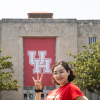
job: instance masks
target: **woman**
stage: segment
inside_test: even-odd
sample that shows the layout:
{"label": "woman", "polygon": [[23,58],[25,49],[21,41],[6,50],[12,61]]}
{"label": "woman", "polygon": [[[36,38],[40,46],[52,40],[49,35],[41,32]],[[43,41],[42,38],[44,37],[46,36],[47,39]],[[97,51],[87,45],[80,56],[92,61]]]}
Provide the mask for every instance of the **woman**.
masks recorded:
{"label": "woman", "polygon": [[[59,85],[61,86],[57,89],[51,91],[45,99],[46,100],[88,100],[84,95],[80,89],[79,90],[78,86],[70,82],[74,80],[75,76],[74,72],[72,70],[65,61],[61,61],[56,63],[55,63],[52,68],[52,71],[54,83]],[[41,85],[43,74],[43,72],[39,81],[39,74],[37,74],[37,79],[36,81],[33,76],[33,79],[33,80],[35,84],[36,90],[35,89],[36,93],[35,100],[41,100],[42,85]]]}

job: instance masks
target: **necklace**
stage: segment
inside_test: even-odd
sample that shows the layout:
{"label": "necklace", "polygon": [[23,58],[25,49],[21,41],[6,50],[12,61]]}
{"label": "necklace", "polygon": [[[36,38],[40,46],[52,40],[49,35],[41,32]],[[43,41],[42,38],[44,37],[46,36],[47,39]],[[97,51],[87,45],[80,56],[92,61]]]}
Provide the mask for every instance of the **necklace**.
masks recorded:
{"label": "necklace", "polygon": [[[59,88],[56,92],[56,94],[54,98],[52,99],[55,100],[56,96],[60,93],[62,89],[61,89]],[[58,90],[60,89],[60,91]]]}
{"label": "necklace", "polygon": [[[61,90],[59,87],[54,98],[52,99],[55,100],[56,96],[61,92],[63,88]],[[70,82],[67,82],[64,86],[68,84]],[[60,90],[59,91],[59,89],[60,89]]]}

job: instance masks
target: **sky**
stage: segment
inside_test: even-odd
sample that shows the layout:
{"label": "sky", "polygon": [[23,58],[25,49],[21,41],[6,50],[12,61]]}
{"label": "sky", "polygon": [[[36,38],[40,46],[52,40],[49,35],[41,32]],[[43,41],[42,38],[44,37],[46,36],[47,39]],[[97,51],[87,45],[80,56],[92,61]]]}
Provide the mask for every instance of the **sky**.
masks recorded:
{"label": "sky", "polygon": [[23,18],[27,19],[28,17],[28,15],[27,14],[31,12],[48,12],[53,13],[53,18],[56,19],[69,19],[86,20],[100,20],[100,0],[0,0],[0,20],[7,18],[16,19],[23,19]]}

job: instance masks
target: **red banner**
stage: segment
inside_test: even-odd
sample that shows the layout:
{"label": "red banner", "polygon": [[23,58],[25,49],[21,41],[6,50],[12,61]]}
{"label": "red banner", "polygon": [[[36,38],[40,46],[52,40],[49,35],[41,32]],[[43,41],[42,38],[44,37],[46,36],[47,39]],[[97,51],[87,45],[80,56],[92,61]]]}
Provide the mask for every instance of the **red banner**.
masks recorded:
{"label": "red banner", "polygon": [[24,86],[34,86],[34,83],[32,78],[33,76],[36,80],[37,78],[37,71],[39,74],[40,77],[42,72],[43,73],[42,86],[54,86],[54,84],[52,82],[52,77],[51,68],[52,66],[55,62],[55,38],[24,38]]}

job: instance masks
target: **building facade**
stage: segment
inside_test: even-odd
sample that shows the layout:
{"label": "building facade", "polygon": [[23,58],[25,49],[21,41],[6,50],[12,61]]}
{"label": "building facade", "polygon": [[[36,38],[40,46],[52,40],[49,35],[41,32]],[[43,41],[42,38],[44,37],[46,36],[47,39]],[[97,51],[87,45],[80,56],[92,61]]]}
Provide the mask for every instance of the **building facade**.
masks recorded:
{"label": "building facade", "polygon": [[[20,86],[21,85],[23,87],[18,90],[19,91],[4,91],[0,92],[0,100],[31,100],[34,98],[35,92],[33,91],[34,89],[34,87],[25,87],[23,83],[24,77],[23,78],[24,70],[23,72],[24,66],[23,61],[24,63],[24,56],[23,58],[24,52],[24,39],[27,38],[55,38],[55,61],[61,61],[59,60],[69,61],[73,61],[74,59],[66,54],[66,53],[71,52],[74,54],[76,54],[82,51],[83,50],[82,45],[87,45],[87,46],[91,43],[100,40],[100,20],[86,20],[68,19],[53,19],[51,16],[53,15],[50,15],[50,18],[46,18],[46,16],[44,16],[40,18],[31,18],[33,17],[26,19],[4,19],[0,20],[0,49],[2,50],[2,54],[1,52],[0,56],[4,56],[8,55],[12,56],[13,67],[14,69],[13,79],[17,79]],[[44,86],[44,94],[42,94],[42,97],[46,97],[46,96],[50,90],[51,89],[55,88],[55,86],[49,87]],[[89,92],[85,93],[88,98],[90,98]],[[97,100],[95,99],[89,99],[92,100]]]}

